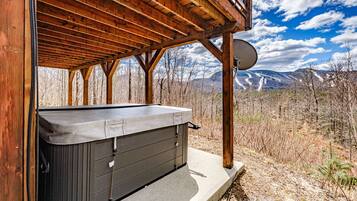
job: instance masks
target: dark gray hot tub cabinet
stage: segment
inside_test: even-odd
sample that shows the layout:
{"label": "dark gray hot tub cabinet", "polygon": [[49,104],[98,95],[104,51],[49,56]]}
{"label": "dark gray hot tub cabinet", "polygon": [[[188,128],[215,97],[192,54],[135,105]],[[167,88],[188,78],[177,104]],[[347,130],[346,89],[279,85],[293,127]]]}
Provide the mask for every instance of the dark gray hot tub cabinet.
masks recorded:
{"label": "dark gray hot tub cabinet", "polygon": [[[188,109],[158,106],[142,106],[144,107],[121,108],[97,110],[93,113],[110,113],[96,119],[105,120],[103,125],[114,125],[108,122],[109,116],[118,122],[119,116],[124,120],[115,129],[124,130],[126,122],[135,120],[129,115],[123,116],[121,112],[131,112],[144,121],[135,123],[144,131],[134,133],[122,132],[118,136],[110,137],[106,139],[84,140],[83,136],[72,137],[79,131],[74,125],[86,122],[85,118],[80,123],[68,120],[59,120],[73,111],[66,110],[56,111],[40,111],[41,138],[40,143],[41,150],[49,166],[49,172],[40,174],[39,183],[39,195],[40,201],[108,201],[111,195],[114,201],[121,198],[186,164],[187,160],[187,140],[188,128],[187,123],[192,112]],[[160,118],[169,118],[171,115],[173,119],[172,124],[162,125],[155,123],[150,123],[150,119],[157,122]],[[66,131],[60,125],[72,125],[71,132],[57,133],[56,130]],[[71,139],[79,143],[69,143],[66,139],[66,135]],[[88,115],[92,113],[85,110],[84,115]],[[150,126],[141,126],[143,122]],[[59,121],[54,123],[54,119]]]}

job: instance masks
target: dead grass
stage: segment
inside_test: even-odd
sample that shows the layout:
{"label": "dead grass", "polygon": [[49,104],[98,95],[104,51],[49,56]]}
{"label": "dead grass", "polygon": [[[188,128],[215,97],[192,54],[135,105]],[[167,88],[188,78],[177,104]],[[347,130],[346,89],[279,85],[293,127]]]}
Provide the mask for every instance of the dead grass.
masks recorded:
{"label": "dead grass", "polygon": [[[229,200],[233,201],[244,200],[345,200],[342,195],[332,189],[322,188],[321,184],[316,176],[316,167],[322,163],[331,143],[335,154],[341,158],[347,160],[349,155],[349,151],[339,145],[333,143],[321,135],[318,130],[313,129],[311,125],[304,123],[295,124],[291,122],[281,119],[270,119],[258,116],[244,118],[243,120],[238,118],[235,124],[235,150],[234,148],[235,159],[243,162],[246,166],[246,171],[241,177],[237,179],[232,187],[226,194],[222,200],[224,201]],[[198,121],[203,128],[198,131],[190,131],[189,145],[221,156],[222,151],[221,121],[218,119],[214,121],[208,119]],[[357,191],[350,191],[349,193],[352,200],[357,198]],[[356,168],[357,163],[354,162]]]}

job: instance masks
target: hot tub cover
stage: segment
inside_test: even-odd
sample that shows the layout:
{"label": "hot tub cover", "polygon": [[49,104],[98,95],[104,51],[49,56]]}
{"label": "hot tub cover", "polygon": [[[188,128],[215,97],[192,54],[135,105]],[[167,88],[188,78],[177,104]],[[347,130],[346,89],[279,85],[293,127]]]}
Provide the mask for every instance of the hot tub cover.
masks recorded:
{"label": "hot tub cover", "polygon": [[51,144],[64,145],[83,143],[105,139],[132,134],[149,130],[187,123],[192,119],[192,109],[154,105],[150,105],[148,106],[114,108],[99,108],[93,109],[87,108],[83,110],[49,110],[40,111],[39,115],[40,127],[40,135],[42,139]]}

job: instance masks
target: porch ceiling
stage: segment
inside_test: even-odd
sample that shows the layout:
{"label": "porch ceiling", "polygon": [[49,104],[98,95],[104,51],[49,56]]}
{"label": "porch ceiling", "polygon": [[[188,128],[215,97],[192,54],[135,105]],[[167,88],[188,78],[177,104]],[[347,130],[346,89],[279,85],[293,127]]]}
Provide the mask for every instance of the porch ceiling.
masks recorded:
{"label": "porch ceiling", "polygon": [[80,69],[112,60],[141,54],[150,51],[179,45],[216,36],[228,31],[234,32],[249,29],[251,25],[251,0],[37,0],[38,48],[39,66],[72,69]]}

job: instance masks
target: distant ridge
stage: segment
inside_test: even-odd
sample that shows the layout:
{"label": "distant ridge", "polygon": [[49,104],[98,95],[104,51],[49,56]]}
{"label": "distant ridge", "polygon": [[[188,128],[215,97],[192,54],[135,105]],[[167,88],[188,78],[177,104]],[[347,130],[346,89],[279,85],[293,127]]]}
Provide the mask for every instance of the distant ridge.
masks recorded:
{"label": "distant ridge", "polygon": [[[291,72],[278,72],[270,70],[258,70],[238,71],[237,76],[234,81],[235,88],[242,90],[255,90],[260,91],[264,90],[281,89],[293,87],[298,84],[303,82],[304,78],[308,69],[301,69]],[[215,90],[221,90],[222,75],[221,71],[214,73],[211,77],[203,79],[195,79],[193,82],[196,87],[201,87],[201,84],[203,84],[204,90],[211,90],[213,86]],[[332,71],[313,70],[314,81],[318,83],[323,83],[328,77],[332,75]]]}

